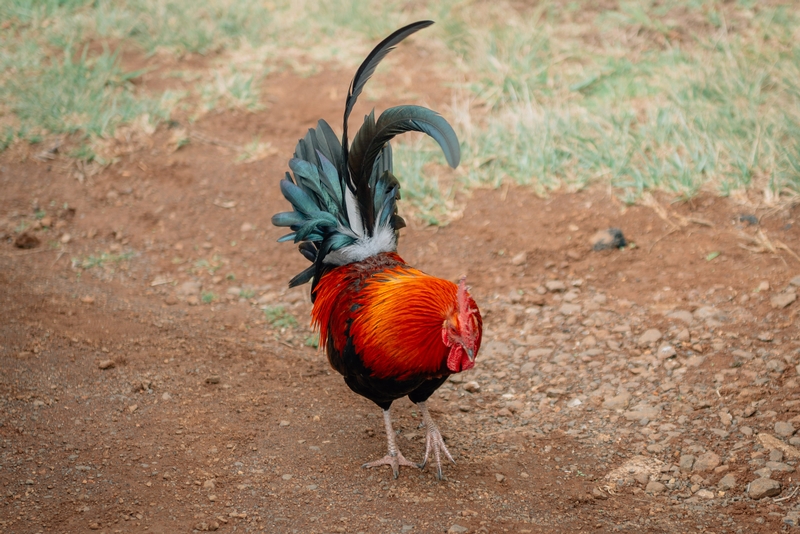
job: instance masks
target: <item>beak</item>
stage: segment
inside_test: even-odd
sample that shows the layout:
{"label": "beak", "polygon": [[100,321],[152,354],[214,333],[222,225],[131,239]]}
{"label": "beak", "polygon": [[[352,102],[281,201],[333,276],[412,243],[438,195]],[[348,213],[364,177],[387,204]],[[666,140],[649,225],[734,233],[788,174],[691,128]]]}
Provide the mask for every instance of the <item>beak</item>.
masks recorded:
{"label": "beak", "polygon": [[474,363],[475,357],[474,351],[470,348],[467,347],[462,344],[462,346],[467,354],[469,361]]}

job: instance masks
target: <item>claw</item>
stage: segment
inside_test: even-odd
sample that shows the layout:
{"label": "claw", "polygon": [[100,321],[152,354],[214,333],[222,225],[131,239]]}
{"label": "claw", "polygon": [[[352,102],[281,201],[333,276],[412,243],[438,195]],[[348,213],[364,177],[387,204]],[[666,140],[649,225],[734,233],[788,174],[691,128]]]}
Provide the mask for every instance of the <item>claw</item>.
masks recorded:
{"label": "claw", "polygon": [[392,467],[394,479],[397,479],[399,475],[399,467],[403,466],[421,468],[419,464],[409,461],[403,456],[401,452],[397,451],[396,455],[389,454],[378,460],[366,463],[361,466],[364,468],[368,468],[377,467],[383,465],[389,465]]}
{"label": "claw", "polygon": [[377,467],[383,465],[389,465],[392,469],[394,478],[397,479],[399,475],[399,466],[422,468],[422,465],[410,461],[405,458],[399,450],[396,444],[395,434],[391,424],[390,412],[388,409],[383,411],[387,438],[388,454],[381,459],[366,463],[361,466],[367,468]]}
{"label": "claw", "polygon": [[424,402],[417,403],[422,413],[423,421],[427,429],[426,436],[426,448],[423,461],[420,465],[421,469],[426,465],[431,452],[431,450],[436,461],[437,471],[437,480],[444,480],[441,463],[441,452],[455,465],[455,461],[445,445],[444,440],[436,424],[430,415]]}

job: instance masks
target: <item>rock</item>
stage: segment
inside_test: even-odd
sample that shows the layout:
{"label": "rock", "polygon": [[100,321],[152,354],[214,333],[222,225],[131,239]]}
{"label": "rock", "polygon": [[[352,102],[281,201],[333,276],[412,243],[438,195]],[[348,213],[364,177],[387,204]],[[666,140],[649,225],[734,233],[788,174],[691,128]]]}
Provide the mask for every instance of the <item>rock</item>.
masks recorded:
{"label": "rock", "polygon": [[772,470],[766,467],[753,471],[753,473],[757,476],[761,478],[770,478],[772,474]]}
{"label": "rock", "polygon": [[716,319],[718,320],[722,317],[720,313],[716,308],[709,306],[705,306],[699,308],[695,310],[693,314],[696,320],[701,320]]}
{"label": "rock", "polygon": [[691,312],[684,310],[674,310],[667,315],[667,319],[668,318],[679,320],[685,322],[686,324],[690,324],[694,322],[694,317]]}
{"label": "rock", "polygon": [[293,475],[291,474],[284,474],[281,476],[282,480],[283,480],[287,481],[292,479],[293,477]]}
{"label": "rock", "polygon": [[178,300],[176,296],[172,294],[171,294],[166,297],[165,296],[164,302],[166,305],[171,306],[178,304]]}
{"label": "rock", "polygon": [[773,332],[765,331],[763,332],[758,333],[757,337],[760,341],[769,342],[773,341],[774,340],[774,336]]}
{"label": "rock", "polygon": [[796,293],[792,292],[788,292],[775,295],[770,299],[771,306],[774,308],[779,309],[785,308],[794,302],[797,298]]}
{"label": "rock", "polygon": [[780,482],[767,478],[759,478],[750,483],[748,494],[752,499],[758,500],[767,497],[773,497],[779,495],[781,491],[781,486]]}
{"label": "rock", "polygon": [[721,463],[718,455],[712,452],[707,452],[697,457],[692,466],[692,471],[697,472],[701,472],[710,471],[716,468]]}
{"label": "rock", "polygon": [[691,470],[695,461],[695,456],[690,454],[685,455],[681,455],[679,461],[679,467],[681,471],[687,472]]}
{"label": "rock", "polygon": [[246,222],[241,225],[240,230],[242,233],[251,231],[255,228],[254,227],[251,223]]}
{"label": "rock", "polygon": [[205,481],[204,480],[203,487],[205,489],[215,489],[215,480],[213,479],[209,479]]}
{"label": "rock", "polygon": [[197,296],[200,294],[201,286],[200,282],[190,281],[186,281],[179,286],[177,290],[177,295],[180,297]]}
{"label": "rock", "polygon": [[520,266],[526,263],[527,259],[527,253],[523,251],[523,252],[520,253],[512,257],[511,262],[512,265],[516,266]]}
{"label": "rock", "polygon": [[66,233],[65,233],[61,236],[60,241],[63,244],[67,244],[71,241],[72,237],[70,234]]}
{"label": "rock", "polygon": [[645,492],[652,494],[658,494],[662,493],[666,490],[666,486],[660,482],[654,481],[649,481],[645,488]]}
{"label": "rock", "polygon": [[668,359],[673,357],[677,354],[675,349],[672,345],[665,343],[660,346],[657,351],[657,356],[659,360],[663,360]]}
{"label": "rock", "polygon": [[204,380],[208,384],[219,384],[221,380],[220,376],[218,375],[210,375]]}
{"label": "rock", "polygon": [[510,401],[506,404],[506,408],[513,413],[518,413],[522,412],[525,407],[524,402],[517,400],[513,400],[515,401]]}
{"label": "rock", "polygon": [[769,461],[776,462],[782,462],[783,460],[784,454],[781,450],[777,449],[772,449],[769,453]]}
{"label": "rock", "polygon": [[609,397],[605,398],[603,403],[603,407],[610,410],[624,410],[627,406],[631,399],[631,395],[627,392],[623,392],[616,396]]}
{"label": "rock", "polygon": [[447,534],[461,534],[466,533],[470,530],[467,528],[457,524],[454,524],[448,529]]}
{"label": "rock", "polygon": [[785,515],[782,520],[782,522],[788,526],[800,527],[800,511],[789,511],[786,516]]}
{"label": "rock", "polygon": [[463,385],[465,391],[467,391],[471,393],[475,393],[479,392],[481,388],[480,384],[476,381],[470,381]]}
{"label": "rock", "polygon": [[115,363],[113,360],[107,359],[108,360],[103,360],[98,363],[98,368],[102,370],[105,370],[110,369],[115,367]]}
{"label": "rock", "polygon": [[500,473],[496,473],[495,476],[497,482],[500,483],[504,482],[506,478],[505,475],[504,475]]}
{"label": "rock", "polygon": [[618,228],[612,228],[614,227],[596,232],[589,240],[593,250],[597,251],[625,247],[627,243],[622,231]]}
{"label": "rock", "polygon": [[787,444],[771,435],[764,433],[758,434],[758,439],[765,448],[770,449],[779,449],[787,456],[793,460],[799,458],[800,458],[800,449]]}
{"label": "rock", "polygon": [[793,286],[798,287],[800,287],[800,275],[799,275],[792,278],[789,283]]}
{"label": "rock", "polygon": [[644,419],[653,420],[658,417],[661,411],[661,408],[657,406],[652,406],[643,402],[624,412],[623,416],[628,420],[640,420]]}
{"label": "rock", "polygon": [[290,421],[286,420],[282,420],[279,422],[279,426],[282,427],[287,427],[291,425]]}
{"label": "rock", "polygon": [[578,398],[574,398],[566,404],[570,408],[574,408],[581,405],[582,401]]}
{"label": "rock", "polygon": [[659,341],[662,337],[662,333],[657,329],[652,328],[645,331],[639,338],[638,343],[641,347]]}
{"label": "rock", "polygon": [[529,358],[536,359],[546,357],[552,354],[553,350],[552,348],[541,348],[539,349],[531,349],[527,354]]}
{"label": "rock", "polygon": [[697,497],[708,500],[713,499],[715,495],[712,491],[705,489],[699,489],[695,494]]}
{"label": "rock", "polygon": [[765,467],[769,469],[774,472],[793,472],[794,468],[788,464],[778,461],[767,461]]}
{"label": "rock", "polygon": [[771,372],[777,373],[778,374],[782,374],[786,369],[787,365],[783,360],[775,359],[771,359],[766,362],[766,369]]}
{"label": "rock", "polygon": [[511,356],[513,352],[509,344],[497,340],[493,340],[488,342],[485,346],[481,347],[481,356],[484,358],[490,358],[505,359]]}
{"label": "rock", "polygon": [[736,487],[736,476],[730,473],[722,477],[718,483],[717,486],[720,490],[725,491],[732,489]]}
{"label": "rock", "polygon": [[580,314],[582,307],[580,304],[573,304],[565,303],[559,308],[559,313],[566,316]]}
{"label": "rock", "polygon": [[748,361],[753,359],[754,357],[753,353],[743,350],[739,349],[731,351],[731,354],[741,360],[745,360]]}
{"label": "rock", "polygon": [[545,286],[549,292],[562,292],[566,290],[566,286],[563,281],[554,280],[550,280],[545,283]]}
{"label": "rock", "polygon": [[777,435],[784,437],[790,437],[795,434],[795,429],[792,423],[783,421],[777,421],[774,426],[774,430]]}

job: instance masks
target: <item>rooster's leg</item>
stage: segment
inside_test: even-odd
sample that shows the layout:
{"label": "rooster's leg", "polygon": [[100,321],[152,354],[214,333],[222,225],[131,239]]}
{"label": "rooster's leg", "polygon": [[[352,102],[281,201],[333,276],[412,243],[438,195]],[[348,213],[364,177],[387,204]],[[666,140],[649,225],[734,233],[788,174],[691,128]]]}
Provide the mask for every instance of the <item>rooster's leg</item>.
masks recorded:
{"label": "rooster's leg", "polygon": [[384,465],[389,465],[392,467],[394,478],[397,479],[399,475],[399,467],[404,466],[421,468],[421,465],[408,461],[399,450],[396,444],[395,434],[391,423],[390,410],[386,409],[383,413],[387,438],[388,450],[388,454],[381,459],[363,464],[363,467],[368,468]]}
{"label": "rooster's leg", "polygon": [[436,424],[433,420],[428,410],[425,402],[419,402],[417,405],[422,413],[423,423],[426,428],[426,446],[425,455],[423,461],[419,466],[424,467],[426,464],[430,453],[432,450],[437,466],[437,478],[442,481],[443,477],[441,462],[441,455],[442,451],[451,462],[455,463],[445,444],[442,436]]}

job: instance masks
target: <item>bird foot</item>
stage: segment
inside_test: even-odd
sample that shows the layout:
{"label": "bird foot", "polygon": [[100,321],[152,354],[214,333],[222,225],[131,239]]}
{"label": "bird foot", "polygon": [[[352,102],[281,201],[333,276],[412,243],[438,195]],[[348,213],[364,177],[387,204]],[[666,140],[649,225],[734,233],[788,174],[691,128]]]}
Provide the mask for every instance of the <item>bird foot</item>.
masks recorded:
{"label": "bird foot", "polygon": [[368,468],[377,467],[383,465],[388,465],[392,467],[394,479],[397,479],[399,475],[399,467],[402,466],[420,468],[424,467],[422,465],[409,461],[403,456],[401,452],[397,451],[397,453],[393,455],[391,453],[378,460],[366,463],[361,467]]}
{"label": "bird foot", "polygon": [[428,427],[426,438],[426,449],[424,458],[422,463],[420,466],[422,469],[426,465],[431,452],[433,452],[433,457],[435,458],[437,469],[437,480],[443,480],[443,475],[441,463],[441,458],[442,452],[452,463],[456,463],[445,445],[444,440],[440,432],[436,426],[432,427]]}

